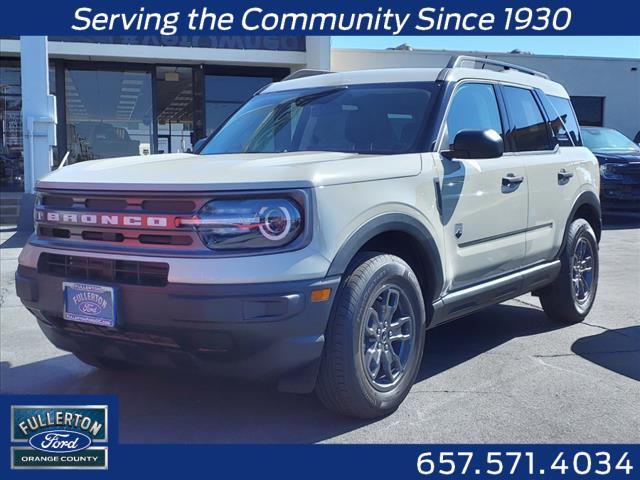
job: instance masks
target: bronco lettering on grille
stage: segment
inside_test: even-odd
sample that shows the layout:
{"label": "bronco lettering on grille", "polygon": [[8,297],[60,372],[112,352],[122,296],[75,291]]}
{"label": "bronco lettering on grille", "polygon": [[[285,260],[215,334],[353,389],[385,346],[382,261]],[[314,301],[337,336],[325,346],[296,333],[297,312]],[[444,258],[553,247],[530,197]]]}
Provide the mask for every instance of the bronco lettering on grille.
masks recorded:
{"label": "bronco lettering on grille", "polygon": [[138,215],[111,213],[82,213],[46,210],[36,210],[36,220],[42,222],[58,224],[87,225],[112,226],[155,228],[175,228],[175,217],[170,215]]}

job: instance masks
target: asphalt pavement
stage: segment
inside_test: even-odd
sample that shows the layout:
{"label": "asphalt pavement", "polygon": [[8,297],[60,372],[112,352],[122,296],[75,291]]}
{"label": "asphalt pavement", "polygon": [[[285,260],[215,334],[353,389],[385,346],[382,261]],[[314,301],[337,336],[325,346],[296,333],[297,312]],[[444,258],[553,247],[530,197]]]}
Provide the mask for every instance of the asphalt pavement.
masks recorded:
{"label": "asphalt pavement", "polygon": [[599,291],[594,309],[584,323],[571,326],[554,323],[543,314],[536,298],[527,295],[430,331],[418,379],[406,400],[394,414],[376,421],[358,421],[327,412],[313,395],[281,394],[267,387],[219,379],[194,372],[141,370],[123,373],[103,372],[83,364],[72,355],[52,347],[16,297],[13,276],[25,236],[9,227],[0,226],[0,392],[20,394],[116,394],[120,402],[120,441],[126,443],[483,443],[555,442],[580,443],[640,442],[640,226],[617,223],[604,230],[600,249],[601,265]]}

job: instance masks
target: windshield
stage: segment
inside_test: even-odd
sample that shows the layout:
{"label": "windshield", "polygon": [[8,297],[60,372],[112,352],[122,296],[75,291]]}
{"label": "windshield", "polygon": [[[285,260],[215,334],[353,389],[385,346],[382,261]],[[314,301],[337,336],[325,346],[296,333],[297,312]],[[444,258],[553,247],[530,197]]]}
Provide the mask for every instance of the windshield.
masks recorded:
{"label": "windshield", "polygon": [[606,128],[591,129],[587,128],[582,129],[584,143],[590,150],[595,151],[640,151],[640,148],[629,139],[621,133],[615,130]]}
{"label": "windshield", "polygon": [[269,153],[311,151],[322,151],[393,154],[410,151],[418,142],[424,122],[430,112],[436,88],[435,82],[415,83],[373,84],[293,90],[261,94],[254,97],[242,107],[227,121],[201,150],[201,154],[247,153]]}

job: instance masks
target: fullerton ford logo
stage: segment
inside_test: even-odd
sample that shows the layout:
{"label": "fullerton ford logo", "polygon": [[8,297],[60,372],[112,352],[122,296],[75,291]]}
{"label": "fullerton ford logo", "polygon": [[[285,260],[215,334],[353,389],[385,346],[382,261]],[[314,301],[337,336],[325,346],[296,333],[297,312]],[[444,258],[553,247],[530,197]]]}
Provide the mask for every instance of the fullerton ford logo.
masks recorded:
{"label": "fullerton ford logo", "polygon": [[107,302],[101,295],[91,292],[81,292],[73,295],[72,300],[81,312],[90,315],[97,315],[107,308]]}
{"label": "fullerton ford logo", "polygon": [[82,302],[79,304],[79,308],[83,313],[91,315],[97,315],[105,308],[93,302],[85,301],[87,302]]}
{"label": "fullerton ford logo", "polygon": [[68,430],[54,430],[41,432],[31,436],[28,442],[32,447],[38,450],[51,453],[70,453],[84,450],[90,446],[92,442],[89,436],[80,432]]}
{"label": "fullerton ford logo", "polygon": [[108,465],[108,405],[13,405],[11,411],[11,465],[13,469],[54,469],[58,468],[71,469],[106,469]]}
{"label": "fullerton ford logo", "polygon": [[43,210],[35,210],[35,220],[41,222],[77,225],[108,226],[156,228],[173,228],[175,225],[175,217],[164,215],[137,215],[117,213],[84,213]]}

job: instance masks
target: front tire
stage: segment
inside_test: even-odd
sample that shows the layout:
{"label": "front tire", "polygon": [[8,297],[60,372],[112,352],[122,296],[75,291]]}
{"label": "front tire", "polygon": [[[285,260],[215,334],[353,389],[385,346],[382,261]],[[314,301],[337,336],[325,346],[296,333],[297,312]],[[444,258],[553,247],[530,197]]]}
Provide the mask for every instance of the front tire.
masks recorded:
{"label": "front tire", "polygon": [[326,407],[341,414],[361,418],[375,418],[389,414],[397,408],[407,395],[416,378],[424,348],[426,321],[424,302],[418,280],[409,265],[400,258],[393,255],[366,253],[356,257],[340,288],[326,334],[326,343],[315,392]]}
{"label": "front tire", "polygon": [[589,313],[593,305],[597,291],[599,268],[598,243],[594,232],[590,224],[585,220],[580,218],[573,221],[569,227],[567,241],[561,256],[561,270],[556,280],[540,293],[540,301],[545,313],[553,320],[571,324],[582,322]]}

